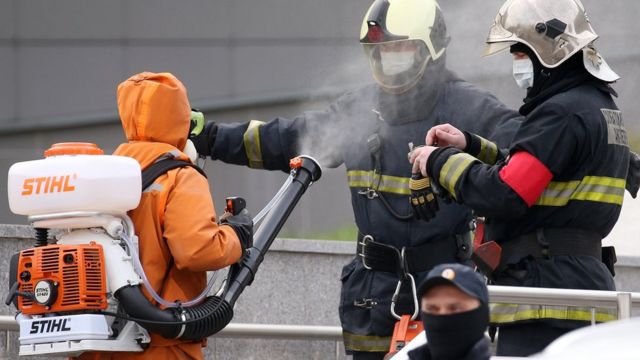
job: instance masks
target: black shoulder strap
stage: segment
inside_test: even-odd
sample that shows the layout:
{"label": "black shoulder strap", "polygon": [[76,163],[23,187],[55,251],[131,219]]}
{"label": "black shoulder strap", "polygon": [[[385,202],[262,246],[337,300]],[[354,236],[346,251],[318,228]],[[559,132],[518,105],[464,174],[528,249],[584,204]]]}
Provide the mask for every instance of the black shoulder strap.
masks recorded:
{"label": "black shoulder strap", "polygon": [[147,168],[142,171],[142,191],[148,187],[160,176],[171,170],[176,168],[187,167],[191,167],[195,169],[206,178],[207,177],[203,170],[190,162],[171,158],[167,158],[156,162]]}

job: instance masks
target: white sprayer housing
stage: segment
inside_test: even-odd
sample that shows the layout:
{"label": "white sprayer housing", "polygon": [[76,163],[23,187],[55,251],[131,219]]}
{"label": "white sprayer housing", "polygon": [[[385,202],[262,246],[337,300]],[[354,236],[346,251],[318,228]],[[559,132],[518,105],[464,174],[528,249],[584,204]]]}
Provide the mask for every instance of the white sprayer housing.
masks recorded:
{"label": "white sprayer housing", "polygon": [[31,216],[77,211],[93,211],[112,214],[122,214],[137,207],[141,194],[141,170],[137,161],[128,157],[108,155],[97,155],[103,152],[92,144],[88,144],[91,151],[77,151],[77,147],[68,147],[63,151],[51,151],[56,149],[57,144],[45,152],[45,159],[16,163],[10,167],[8,177],[8,193],[10,209],[14,214]]}

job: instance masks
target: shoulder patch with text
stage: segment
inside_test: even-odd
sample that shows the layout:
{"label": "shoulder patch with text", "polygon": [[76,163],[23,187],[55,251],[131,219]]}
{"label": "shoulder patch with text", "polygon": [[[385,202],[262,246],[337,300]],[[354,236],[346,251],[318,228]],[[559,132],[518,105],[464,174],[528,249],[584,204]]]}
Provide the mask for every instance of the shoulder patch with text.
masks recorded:
{"label": "shoulder patch with text", "polygon": [[608,109],[600,109],[603,115],[607,124],[608,140],[608,144],[613,144],[617,145],[628,146],[627,132],[624,126],[624,124],[621,111]]}

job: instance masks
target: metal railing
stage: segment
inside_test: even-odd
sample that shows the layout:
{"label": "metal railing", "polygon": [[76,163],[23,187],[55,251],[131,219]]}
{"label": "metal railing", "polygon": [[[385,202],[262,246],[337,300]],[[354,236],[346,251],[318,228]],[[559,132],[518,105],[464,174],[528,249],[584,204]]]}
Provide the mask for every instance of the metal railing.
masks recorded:
{"label": "metal railing", "polygon": [[490,301],[496,303],[528,304],[529,305],[547,305],[570,306],[600,308],[615,308],[618,312],[618,319],[630,319],[633,308],[640,308],[640,293],[610,291],[588,290],[560,289],[541,288],[498,286],[489,286]]}
{"label": "metal railing", "polygon": [[[261,338],[298,339],[305,339],[312,338],[315,340],[337,341],[342,340],[342,331],[340,327],[336,326],[315,326],[293,325],[258,324],[231,323],[226,327],[214,336],[221,337],[234,338],[238,337]],[[6,316],[0,316],[0,331],[18,331],[19,327],[13,316]]]}

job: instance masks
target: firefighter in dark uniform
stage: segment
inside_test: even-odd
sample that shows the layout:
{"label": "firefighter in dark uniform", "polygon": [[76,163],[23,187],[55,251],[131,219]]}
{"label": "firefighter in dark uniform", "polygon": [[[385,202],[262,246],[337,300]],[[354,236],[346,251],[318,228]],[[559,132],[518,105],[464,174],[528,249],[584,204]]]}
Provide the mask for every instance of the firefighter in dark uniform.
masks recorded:
{"label": "firefighter in dark uniform", "polygon": [[[354,214],[359,233],[358,255],[343,269],[340,314],[346,351],[357,359],[381,359],[388,350],[395,320],[390,311],[392,296],[399,281],[398,272],[407,280],[410,273],[419,282],[435,264],[469,260],[470,211],[458,204],[442,204],[439,218],[428,223],[414,218],[409,200],[411,168],[406,159],[410,144],[424,144],[423,134],[434,125],[451,122],[489,137],[498,132],[505,147],[523,118],[518,113],[505,107],[494,96],[458,78],[445,67],[445,51],[448,40],[444,20],[435,0],[376,0],[365,16],[360,37],[377,84],[366,86],[342,96],[326,110],[305,112],[292,120],[279,118],[266,123],[256,121],[240,124],[217,124],[210,122],[192,138],[199,153],[221,161],[264,169],[289,171],[288,160],[301,153],[309,154],[328,167],[346,166]],[[395,308],[397,315],[414,313],[414,301],[409,282],[402,282]],[[400,259],[403,247],[407,266],[401,267]]]}
{"label": "firefighter in dark uniform", "polygon": [[[502,252],[500,263],[491,276],[496,285],[604,290],[614,290],[612,249],[602,248],[601,241],[612,229],[620,213],[629,166],[630,154],[622,116],[613,99],[616,94],[609,84],[619,79],[592,45],[596,35],[579,0],[513,0],[506,3],[499,11],[488,38],[487,55],[509,47],[514,57],[514,77],[520,86],[528,90],[520,113],[526,117],[507,152],[498,151],[498,146],[469,132],[463,133],[451,126],[442,125],[428,131],[426,143],[437,142],[439,147],[426,146],[413,154],[414,170],[420,169],[444,192],[487,218],[489,240],[493,240],[501,246]],[[530,306],[510,304],[492,304],[491,322],[499,326],[497,355],[527,356],[539,351],[560,335],[594,320],[598,322],[614,320],[617,315],[611,310],[558,306]]]}

